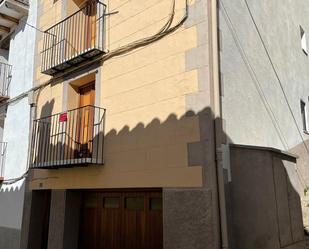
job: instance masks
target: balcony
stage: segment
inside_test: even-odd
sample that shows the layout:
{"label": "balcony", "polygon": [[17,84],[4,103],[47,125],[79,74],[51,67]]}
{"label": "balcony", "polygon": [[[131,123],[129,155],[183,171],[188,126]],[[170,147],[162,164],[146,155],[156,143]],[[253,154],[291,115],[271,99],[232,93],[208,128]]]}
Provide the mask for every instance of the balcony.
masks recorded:
{"label": "balcony", "polygon": [[0,40],[2,40],[11,33],[14,27],[19,24],[20,19],[28,14],[29,5],[29,1],[27,0],[0,0]]}
{"label": "balcony", "polygon": [[75,67],[88,60],[91,60],[103,54],[104,52],[104,17],[106,6],[99,1],[92,1],[84,7],[62,21],[53,26],[44,32],[43,39],[42,64],[42,73],[52,76],[60,72],[63,72],[71,67]]}
{"label": "balcony", "polygon": [[3,63],[0,62],[0,103],[9,99],[9,89],[11,81],[12,75],[11,77],[12,70],[12,66],[7,64]]}
{"label": "balcony", "polygon": [[1,183],[4,179],[4,169],[6,156],[7,144],[6,142],[0,142],[0,181]]}
{"label": "balcony", "polygon": [[100,165],[104,164],[103,163],[104,129],[105,109],[93,106],[86,106],[80,108],[34,120],[31,146],[30,167],[33,168],[41,168],[45,169],[50,168],[65,168],[77,166]]}

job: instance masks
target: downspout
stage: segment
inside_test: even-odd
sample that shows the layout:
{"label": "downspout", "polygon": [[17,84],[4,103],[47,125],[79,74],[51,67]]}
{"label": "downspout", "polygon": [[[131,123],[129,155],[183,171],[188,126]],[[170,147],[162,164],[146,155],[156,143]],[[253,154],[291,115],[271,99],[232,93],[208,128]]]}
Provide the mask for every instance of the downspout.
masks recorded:
{"label": "downspout", "polygon": [[226,206],[225,191],[224,183],[223,164],[222,152],[223,136],[222,115],[220,89],[219,54],[219,48],[218,44],[219,39],[218,24],[218,7],[217,0],[210,0],[210,41],[211,46],[210,51],[210,63],[212,67],[211,70],[211,76],[213,87],[213,111],[215,126],[215,144],[216,158],[215,163],[216,167],[218,196],[219,208],[219,215],[221,244],[221,248],[228,249],[229,247],[228,231],[227,216]]}
{"label": "downspout", "polygon": [[28,94],[28,103],[30,107],[30,112],[29,129],[28,148],[27,165],[27,169],[28,173],[30,169],[30,164],[31,164],[30,160],[32,150],[31,152],[31,150],[33,131],[33,120],[37,119],[36,118],[37,100],[37,93],[34,91],[33,91]]}

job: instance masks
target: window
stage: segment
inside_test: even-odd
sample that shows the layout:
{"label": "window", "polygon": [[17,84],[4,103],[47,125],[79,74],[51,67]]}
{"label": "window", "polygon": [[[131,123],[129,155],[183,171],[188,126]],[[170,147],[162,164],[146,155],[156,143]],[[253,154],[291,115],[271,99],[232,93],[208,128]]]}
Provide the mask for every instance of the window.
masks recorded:
{"label": "window", "polygon": [[109,209],[115,209],[120,208],[120,198],[118,197],[105,197],[103,200],[103,204],[104,208]]}
{"label": "window", "polygon": [[137,210],[143,210],[144,208],[144,198],[142,197],[128,197],[127,199],[126,197],[125,203],[125,207],[126,209]]}
{"label": "window", "polygon": [[90,194],[84,197],[85,198],[84,201],[85,208],[96,208],[97,206],[96,194]]}
{"label": "window", "polygon": [[162,210],[162,198],[150,198],[149,202],[150,202],[149,204],[150,210]]}
{"label": "window", "polygon": [[303,126],[303,130],[306,131],[307,131],[307,117],[306,108],[306,104],[305,102],[301,100],[300,104],[301,106],[301,113]]}
{"label": "window", "polygon": [[308,55],[307,46],[306,38],[306,34],[302,27],[300,25],[301,44],[301,45],[303,52],[307,55]]}

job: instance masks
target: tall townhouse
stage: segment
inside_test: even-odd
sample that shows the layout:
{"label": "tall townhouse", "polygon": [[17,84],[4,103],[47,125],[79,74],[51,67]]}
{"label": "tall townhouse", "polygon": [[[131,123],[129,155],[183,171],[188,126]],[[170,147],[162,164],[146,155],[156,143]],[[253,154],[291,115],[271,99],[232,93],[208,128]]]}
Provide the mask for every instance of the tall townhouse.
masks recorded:
{"label": "tall townhouse", "polygon": [[35,41],[36,30],[31,27],[36,21],[36,0],[4,0],[0,2],[0,249],[18,249],[20,246],[20,236],[22,221],[23,206],[25,186],[25,181],[24,177],[27,171],[28,164],[27,160],[29,140],[30,110],[27,93],[32,87],[34,67],[33,69]]}
{"label": "tall townhouse", "polygon": [[216,69],[213,65],[217,52],[212,43],[213,34],[216,30],[215,1],[158,0],[100,1],[65,0],[59,1],[38,1],[37,28],[45,32],[37,32],[36,69],[34,83],[38,90],[33,93],[37,112],[32,125],[31,145],[29,161],[30,171],[28,178],[29,187],[25,202],[22,248],[77,248],[122,248],[154,248],[213,248],[219,246],[219,217],[215,163],[213,109],[215,101],[211,93],[217,91],[213,85]]}
{"label": "tall townhouse", "polygon": [[309,10],[305,0],[294,1],[280,0],[142,0],[40,0],[37,5],[37,14],[34,88],[29,99],[33,121],[30,127],[29,171],[26,182],[21,243],[21,249],[202,249],[233,248],[240,249],[281,248],[296,249],[303,245],[303,225],[300,197],[307,188],[308,137],[307,110],[309,91],[309,74],[306,32],[309,28],[308,15]]}

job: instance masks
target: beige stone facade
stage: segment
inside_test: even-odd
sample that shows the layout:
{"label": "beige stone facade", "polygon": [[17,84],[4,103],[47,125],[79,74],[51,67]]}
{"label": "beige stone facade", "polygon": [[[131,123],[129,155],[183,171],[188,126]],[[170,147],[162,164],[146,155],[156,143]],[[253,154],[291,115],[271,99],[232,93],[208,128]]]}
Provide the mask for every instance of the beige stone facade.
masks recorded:
{"label": "beige stone facade", "polygon": [[[207,29],[207,9],[200,11],[195,10],[198,1],[190,1],[188,8],[203,14],[198,21],[190,17],[186,23],[174,32],[158,41],[103,62],[103,64],[90,72],[96,83],[96,105],[106,109],[104,158],[105,164],[95,167],[52,170],[35,170],[30,185],[32,189],[114,188],[143,187],[201,187],[203,183],[202,178],[202,164],[189,168],[187,145],[200,140],[199,119],[197,115],[187,115],[188,109],[187,98],[199,92],[199,71],[202,67],[206,71],[208,58],[204,58],[207,54],[207,40],[199,41],[199,34],[202,25]],[[116,50],[120,47],[156,34],[171,17],[173,6],[173,1],[152,1],[110,1],[107,5],[107,12],[119,11],[119,13],[106,17],[106,52]],[[86,71],[72,79],[67,78],[56,83],[49,85],[40,91],[37,102],[37,118],[44,116],[44,107],[49,106],[51,114],[57,113],[71,109],[76,108],[77,103],[73,88],[74,82],[90,73]],[[43,30],[58,22],[65,16],[76,10],[75,2],[71,1],[40,1],[38,27]],[[175,14],[172,26],[181,20],[186,12],[186,1],[177,0],[175,6]],[[201,59],[201,65],[191,65],[188,58],[193,50],[197,54],[200,47],[205,49],[203,53],[198,55]],[[37,62],[36,85],[45,84],[51,78],[41,73],[40,63]],[[37,61],[40,61],[40,53],[43,42],[40,38],[38,42]],[[205,98],[205,103],[210,101]]]}

